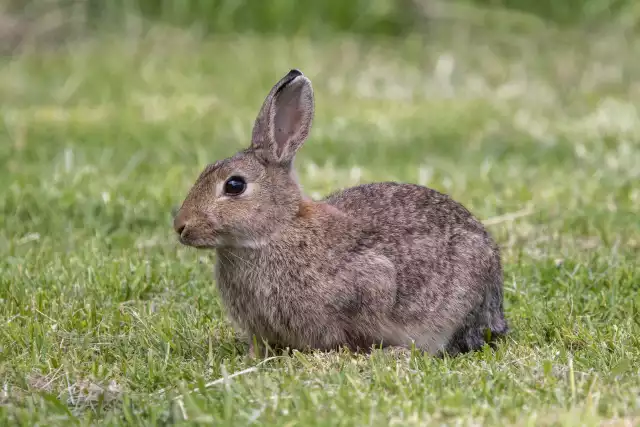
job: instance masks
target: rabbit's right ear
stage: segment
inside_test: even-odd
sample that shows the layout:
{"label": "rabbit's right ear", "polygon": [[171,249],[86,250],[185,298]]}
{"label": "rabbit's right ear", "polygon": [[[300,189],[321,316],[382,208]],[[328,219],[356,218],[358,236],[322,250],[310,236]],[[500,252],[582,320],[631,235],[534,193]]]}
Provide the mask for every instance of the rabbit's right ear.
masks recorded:
{"label": "rabbit's right ear", "polygon": [[311,83],[299,70],[293,69],[277,83],[273,87],[265,100],[256,120],[253,129],[251,147],[258,156],[271,163],[290,165],[297,151],[302,145],[308,136],[313,119],[314,111],[314,98]]}

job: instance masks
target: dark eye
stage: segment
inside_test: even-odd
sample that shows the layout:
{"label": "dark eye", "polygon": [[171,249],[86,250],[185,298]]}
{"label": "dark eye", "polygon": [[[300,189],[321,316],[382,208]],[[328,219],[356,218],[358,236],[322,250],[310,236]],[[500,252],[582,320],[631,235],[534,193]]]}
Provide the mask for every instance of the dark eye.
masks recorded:
{"label": "dark eye", "polygon": [[242,194],[245,190],[247,185],[243,177],[236,176],[232,176],[225,182],[224,187],[224,194],[229,195],[236,196]]}

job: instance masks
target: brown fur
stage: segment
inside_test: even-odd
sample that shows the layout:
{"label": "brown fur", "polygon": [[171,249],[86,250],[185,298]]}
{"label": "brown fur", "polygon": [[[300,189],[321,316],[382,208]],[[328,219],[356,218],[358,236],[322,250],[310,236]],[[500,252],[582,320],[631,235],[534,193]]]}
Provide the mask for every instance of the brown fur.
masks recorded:
{"label": "brown fur", "polygon": [[[344,346],[354,349],[368,349],[375,345],[416,346],[432,354],[465,352],[484,345],[487,329],[495,336],[506,334],[508,327],[503,315],[502,270],[498,248],[480,223],[464,207],[443,194],[421,186],[388,182],[362,185],[340,191],[317,203],[304,196],[296,180],[292,165],[295,154],[308,135],[313,115],[313,96],[310,82],[298,70],[293,70],[272,88],[256,120],[250,148],[206,168],[190,191],[176,217],[174,225],[183,244],[217,250],[216,279],[224,305],[234,325],[240,330],[272,345],[296,348],[332,349]],[[233,174],[244,177],[249,186],[243,194],[231,197],[220,194],[223,182]]]}
{"label": "brown fur", "polygon": [[305,200],[300,203],[298,214],[298,217],[304,219],[309,219],[314,213],[314,209],[315,205],[312,201],[306,200]]}

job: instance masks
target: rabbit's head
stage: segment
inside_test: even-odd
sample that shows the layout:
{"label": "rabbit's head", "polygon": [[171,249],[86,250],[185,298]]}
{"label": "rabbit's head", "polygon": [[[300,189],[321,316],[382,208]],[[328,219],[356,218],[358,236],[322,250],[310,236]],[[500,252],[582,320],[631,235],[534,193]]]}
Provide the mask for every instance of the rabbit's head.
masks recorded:
{"label": "rabbit's head", "polygon": [[189,192],[174,220],[174,226],[182,244],[202,248],[229,247],[258,247],[264,245],[272,235],[287,225],[299,212],[303,198],[293,170],[293,160],[296,152],[307,138],[312,124],[314,109],[313,89],[310,82],[299,70],[292,70],[272,88],[265,101],[254,124],[251,146],[227,159],[220,160],[206,167]]}

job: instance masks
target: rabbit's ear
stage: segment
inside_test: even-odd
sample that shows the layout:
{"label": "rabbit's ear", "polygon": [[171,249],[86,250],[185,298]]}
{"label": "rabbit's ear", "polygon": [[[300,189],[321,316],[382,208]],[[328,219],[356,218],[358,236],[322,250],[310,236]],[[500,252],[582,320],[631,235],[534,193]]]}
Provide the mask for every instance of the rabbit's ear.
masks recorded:
{"label": "rabbit's ear", "polygon": [[268,162],[282,164],[290,164],[294,157],[296,152],[307,138],[312,124],[314,112],[314,98],[311,83],[299,70],[294,69],[273,86],[262,107],[255,122],[253,130],[251,148]]}

